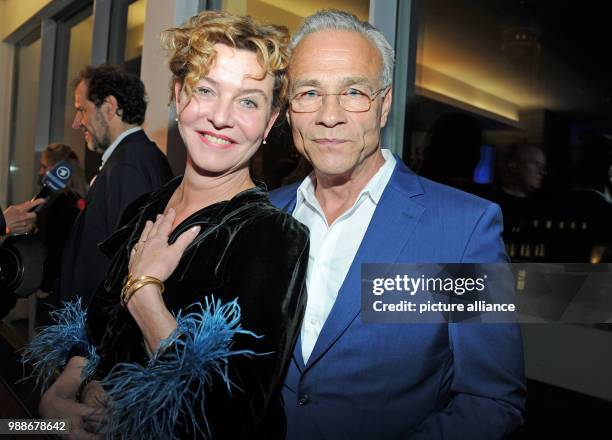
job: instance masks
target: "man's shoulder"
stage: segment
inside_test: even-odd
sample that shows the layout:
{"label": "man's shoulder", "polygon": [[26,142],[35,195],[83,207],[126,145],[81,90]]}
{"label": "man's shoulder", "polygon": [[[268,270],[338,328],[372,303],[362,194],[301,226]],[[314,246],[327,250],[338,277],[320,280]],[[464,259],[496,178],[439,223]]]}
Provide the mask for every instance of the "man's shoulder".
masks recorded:
{"label": "man's shoulder", "polygon": [[423,204],[433,204],[442,205],[450,209],[458,208],[463,209],[467,209],[484,210],[496,204],[481,197],[447,185],[424,178],[419,176],[418,178],[424,190]]}
{"label": "man's shoulder", "polygon": [[[403,195],[399,199],[408,198],[433,212],[439,211],[442,213],[454,213],[458,211],[475,213],[484,211],[495,204],[478,196],[444,184],[429,179],[416,174],[403,163],[399,161],[387,185],[386,191],[397,191]],[[386,199],[397,201],[398,198]]]}
{"label": "man's shoulder", "polygon": [[297,189],[303,181],[299,181],[276,189],[269,192],[269,197],[272,204],[279,208],[283,209],[287,204],[293,201],[296,197]]}
{"label": "man's shoulder", "polygon": [[[417,175],[406,166],[400,163],[394,171],[388,184],[386,190],[398,190],[426,207],[443,209],[452,211],[456,210],[483,211],[496,204],[481,197]],[[302,181],[278,188],[270,192],[270,199],[274,205],[282,209],[294,202],[297,196],[297,190]]]}
{"label": "man's shoulder", "polygon": [[163,154],[156,144],[156,143],[150,140],[142,130],[128,136],[120,142],[116,151],[118,158],[126,159],[127,158],[132,159],[136,158],[142,161],[142,158],[163,156]]}
{"label": "man's shoulder", "polygon": [[154,142],[149,139],[143,131],[139,131],[131,134],[121,141],[108,160],[103,170],[121,172],[125,169],[137,169],[146,174],[160,175],[164,176],[163,182],[168,180],[173,176],[166,156],[157,146]]}

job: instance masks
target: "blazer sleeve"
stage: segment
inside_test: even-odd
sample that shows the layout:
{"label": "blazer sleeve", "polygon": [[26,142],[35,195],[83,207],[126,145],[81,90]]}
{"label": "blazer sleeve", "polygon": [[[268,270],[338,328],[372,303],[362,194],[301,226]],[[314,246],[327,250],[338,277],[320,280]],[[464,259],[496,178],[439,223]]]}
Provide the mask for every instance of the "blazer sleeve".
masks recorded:
{"label": "blazer sleeve", "polygon": [[[449,338],[453,355],[453,377],[451,386],[452,398],[445,408],[427,418],[408,438],[413,439],[501,439],[507,437],[523,423],[526,395],[521,331],[518,324],[469,324],[452,323],[448,325]],[[465,250],[462,263],[499,263],[508,261],[501,236],[502,228],[501,211],[497,205],[491,203],[484,211],[474,228]]]}

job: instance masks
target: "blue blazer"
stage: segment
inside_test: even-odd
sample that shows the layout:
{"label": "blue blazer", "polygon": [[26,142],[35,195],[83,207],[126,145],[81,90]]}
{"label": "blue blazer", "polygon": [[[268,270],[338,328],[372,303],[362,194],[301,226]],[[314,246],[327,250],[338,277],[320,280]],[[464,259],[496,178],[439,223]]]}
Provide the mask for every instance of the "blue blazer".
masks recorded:
{"label": "blue blazer", "polygon": [[[297,342],[284,384],[283,391],[288,427],[288,440],[427,439],[502,439],[522,424],[526,393],[520,327],[514,324],[363,324],[360,313],[360,272],[362,263],[506,262],[507,258],[501,238],[502,224],[499,206],[477,197],[417,176],[399,160],[376,209],[363,239],[307,364],[303,363],[301,340]],[[297,183],[272,192],[269,196],[275,205],[290,212],[295,209]]]}

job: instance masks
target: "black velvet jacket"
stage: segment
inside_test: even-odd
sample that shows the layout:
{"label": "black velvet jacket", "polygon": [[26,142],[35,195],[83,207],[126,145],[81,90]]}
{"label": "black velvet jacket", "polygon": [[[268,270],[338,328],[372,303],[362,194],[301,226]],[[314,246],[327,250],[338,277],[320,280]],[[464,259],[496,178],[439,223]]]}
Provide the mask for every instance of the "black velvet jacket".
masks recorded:
{"label": "black velvet jacket", "polygon": [[[249,438],[282,439],[285,434],[285,423],[280,390],[299,330],[306,302],[305,277],[308,258],[308,229],[287,214],[272,206],[264,188],[257,187],[242,192],[230,200],[205,207],[182,222],[170,235],[170,244],[182,232],[195,225],[202,225],[198,237],[189,245],[173,275],[165,283],[164,300],[169,310],[175,313],[211,295],[225,303],[237,298],[242,311],[241,327],[263,337],[258,339],[247,335],[238,335],[231,349],[249,349],[264,355],[231,357],[229,363],[229,377],[233,384],[231,396],[222,380],[216,378],[206,392],[206,417],[213,439],[244,439]],[[146,365],[149,360],[140,330],[130,314],[119,305],[119,296],[127,269],[131,249],[137,241],[147,220],[154,220],[164,209],[182,179],[177,177],[159,191],[136,200],[124,213],[120,229],[101,245],[102,250],[113,258],[105,283],[98,290],[88,307],[88,331],[101,360],[95,376],[102,379],[118,362],[135,362]]]}

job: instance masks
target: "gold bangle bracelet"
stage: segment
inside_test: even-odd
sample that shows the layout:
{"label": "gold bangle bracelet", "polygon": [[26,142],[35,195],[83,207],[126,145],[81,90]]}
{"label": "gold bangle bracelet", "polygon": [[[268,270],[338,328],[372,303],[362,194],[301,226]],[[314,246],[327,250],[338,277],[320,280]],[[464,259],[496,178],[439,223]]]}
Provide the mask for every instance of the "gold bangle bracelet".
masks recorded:
{"label": "gold bangle bracelet", "polygon": [[120,301],[122,306],[126,308],[129,301],[135,292],[145,286],[149,284],[154,284],[158,286],[160,290],[160,293],[163,293],[165,288],[163,282],[155,277],[145,276],[140,277],[136,278],[129,277],[124,286],[121,292]]}

